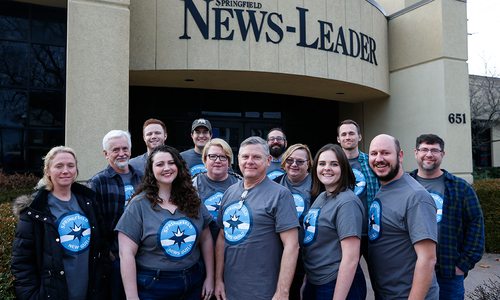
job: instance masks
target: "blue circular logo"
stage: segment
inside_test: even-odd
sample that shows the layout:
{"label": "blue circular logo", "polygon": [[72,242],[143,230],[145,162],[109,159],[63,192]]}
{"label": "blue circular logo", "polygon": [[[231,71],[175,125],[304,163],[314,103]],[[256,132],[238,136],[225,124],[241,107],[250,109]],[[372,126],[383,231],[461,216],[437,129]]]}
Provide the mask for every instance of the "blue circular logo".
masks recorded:
{"label": "blue circular logo", "polygon": [[304,232],[304,237],[303,242],[305,246],[312,244],[312,242],[316,239],[317,231],[316,229],[320,212],[320,208],[311,208],[308,212],[304,218],[303,224]]}
{"label": "blue circular logo", "polygon": [[370,241],[374,241],[378,239],[380,237],[381,233],[381,211],[382,209],[380,201],[378,198],[375,198],[372,203],[369,209],[368,220],[368,236]]}
{"label": "blue circular logo", "polygon": [[168,219],[164,221],[160,228],[158,235],[159,243],[167,257],[176,260],[181,259],[191,253],[195,246],[197,238],[197,229],[189,219],[184,218],[174,220]]}
{"label": "blue circular logo", "polygon": [[60,239],[61,244],[64,249],[69,251],[73,253],[79,253],[84,251],[89,248],[91,237],[91,227],[89,223],[88,218],[81,214],[77,212],[68,212],[60,217],[58,224],[58,231]]}
{"label": "blue circular logo", "polygon": [[306,208],[306,206],[304,198],[299,194],[295,194],[294,192],[293,196],[297,213],[297,217],[300,219]]}
{"label": "blue circular logo", "polygon": [[354,168],[352,169],[355,176],[355,186],[354,193],[357,195],[355,196],[360,196],[364,191],[366,187],[367,183],[365,177],[363,173],[357,169]]}
{"label": "blue circular logo", "polygon": [[204,200],[204,203],[211,215],[212,215],[213,219],[216,219],[220,206],[223,195],[223,193],[221,192],[216,192],[216,193]]}
{"label": "blue circular logo", "polygon": [[275,169],[277,170],[270,171],[267,175],[268,178],[272,180],[284,174],[284,171],[279,169]]}
{"label": "blue circular logo", "polygon": [[438,223],[442,220],[443,208],[443,200],[444,202],[443,196],[436,192],[430,192],[430,194],[432,197],[434,201],[437,208],[436,216],[437,222]]}
{"label": "blue circular logo", "polygon": [[224,211],[222,219],[223,219],[224,231],[225,240],[230,244],[236,244],[244,240],[248,235],[251,229],[252,225],[252,220],[250,212],[242,200],[229,205]]}
{"label": "blue circular logo", "polygon": [[199,164],[192,166],[190,169],[191,176],[195,177],[194,176],[199,173],[205,172],[207,171],[205,166],[202,164]]}

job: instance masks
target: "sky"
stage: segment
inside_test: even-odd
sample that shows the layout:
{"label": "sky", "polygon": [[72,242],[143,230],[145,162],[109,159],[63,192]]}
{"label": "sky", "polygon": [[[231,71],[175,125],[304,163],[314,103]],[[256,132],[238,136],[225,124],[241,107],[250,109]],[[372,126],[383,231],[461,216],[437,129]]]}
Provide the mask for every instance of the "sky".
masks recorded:
{"label": "sky", "polygon": [[500,77],[500,0],[467,0],[468,36],[468,58],[469,74]]}

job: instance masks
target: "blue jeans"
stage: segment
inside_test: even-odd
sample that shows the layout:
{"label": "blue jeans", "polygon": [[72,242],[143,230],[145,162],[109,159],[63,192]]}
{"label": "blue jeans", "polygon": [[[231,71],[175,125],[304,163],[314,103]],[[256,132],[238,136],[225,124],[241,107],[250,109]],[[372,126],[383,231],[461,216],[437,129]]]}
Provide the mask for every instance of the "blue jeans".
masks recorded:
{"label": "blue jeans", "polygon": [[202,263],[196,263],[195,265],[185,270],[175,271],[143,270],[139,270],[137,274],[137,281],[139,298],[142,300],[171,300],[169,299],[199,300],[201,297],[203,283],[205,278],[205,274]]}
{"label": "blue jeans", "polygon": [[456,275],[452,278],[445,278],[438,275],[437,279],[439,287],[439,299],[442,300],[459,300],[457,299],[463,300],[465,292],[464,287],[464,275]]}
{"label": "blue jeans", "polygon": [[[317,285],[311,284],[308,280],[306,283],[303,294],[303,300],[331,300],[333,297],[336,284],[336,279],[330,282],[322,285]],[[366,299],[367,291],[365,278],[362,270],[359,263],[350,289],[346,299],[349,300],[362,300]]]}

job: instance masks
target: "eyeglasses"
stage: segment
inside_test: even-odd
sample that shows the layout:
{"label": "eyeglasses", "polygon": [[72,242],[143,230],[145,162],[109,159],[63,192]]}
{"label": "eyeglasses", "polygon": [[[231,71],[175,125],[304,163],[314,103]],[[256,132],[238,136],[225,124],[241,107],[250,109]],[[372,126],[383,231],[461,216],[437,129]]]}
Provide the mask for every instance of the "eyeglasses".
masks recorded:
{"label": "eyeglasses", "polygon": [[419,148],[421,149],[417,149],[417,151],[422,153],[426,154],[430,152],[432,155],[436,155],[442,152],[442,150],[433,148],[434,149],[423,148]]}
{"label": "eyeglasses", "polygon": [[267,141],[276,141],[281,142],[285,140],[285,138],[280,136],[275,137],[271,136],[272,137],[268,137]]}
{"label": "eyeglasses", "polygon": [[291,165],[294,163],[298,166],[300,166],[304,165],[307,161],[308,160],[301,160],[289,158],[285,160],[286,164]]}
{"label": "eyeglasses", "polygon": [[210,160],[215,161],[218,159],[222,162],[224,162],[228,160],[228,157],[224,155],[208,154],[207,156]]}

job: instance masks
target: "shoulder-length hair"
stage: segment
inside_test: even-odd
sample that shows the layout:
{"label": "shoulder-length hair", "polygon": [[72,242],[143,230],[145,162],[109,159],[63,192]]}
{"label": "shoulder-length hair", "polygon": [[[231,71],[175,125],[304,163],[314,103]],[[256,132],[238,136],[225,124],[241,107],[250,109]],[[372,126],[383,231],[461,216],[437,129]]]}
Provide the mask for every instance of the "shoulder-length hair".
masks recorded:
{"label": "shoulder-length hair", "polygon": [[285,169],[286,164],[286,160],[297,150],[303,150],[306,152],[307,160],[307,169],[308,173],[311,170],[313,161],[311,152],[307,145],[298,143],[291,146],[283,153],[282,158],[281,165],[282,169]]}
{"label": "shoulder-length hair", "polygon": [[324,152],[329,150],[334,152],[337,158],[340,167],[341,173],[340,179],[336,189],[332,191],[334,195],[339,193],[348,189],[354,189],[355,183],[355,177],[346,155],[342,149],[338,144],[329,144],[325,145],[316,153],[311,173],[312,173],[313,185],[312,184],[311,195],[314,197],[318,196],[324,187],[318,177],[317,172],[317,168],[319,160],[319,156]]}
{"label": "shoulder-length hair", "polygon": [[78,175],[78,167],[76,155],[73,149],[69,147],[63,146],[56,146],[49,150],[49,151],[43,158],[44,163],[43,172],[43,176],[37,184],[36,189],[44,188],[48,191],[53,191],[54,187],[49,175],[49,171],[52,162],[57,154],[62,153],[68,153],[74,157],[76,169],[76,174],[73,179],[73,183],[75,181]]}
{"label": "shoulder-length hair", "polygon": [[160,145],[154,149],[148,157],[144,175],[141,186],[136,194],[143,192],[145,193],[145,197],[150,201],[153,208],[157,204],[162,202],[158,195],[159,189],[156,179],[153,172],[153,162],[156,155],[158,152],[170,153],[178,170],[177,176],[172,183],[171,195],[170,201],[175,205],[190,218],[198,218],[198,213],[201,203],[201,201],[195,189],[192,184],[190,173],[185,161],[182,158],[177,149],[167,145]]}

